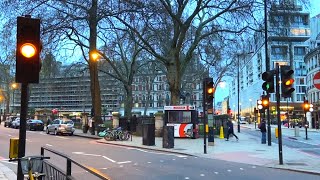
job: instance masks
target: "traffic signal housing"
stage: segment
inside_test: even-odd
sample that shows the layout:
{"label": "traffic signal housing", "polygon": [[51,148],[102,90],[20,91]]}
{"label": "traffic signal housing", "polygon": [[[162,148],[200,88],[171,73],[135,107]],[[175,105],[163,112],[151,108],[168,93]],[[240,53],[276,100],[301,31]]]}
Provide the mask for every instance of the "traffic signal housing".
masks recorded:
{"label": "traffic signal housing", "polygon": [[214,92],[214,87],[213,78],[205,78],[204,83],[204,90],[205,98],[205,102],[209,109],[212,108],[213,108],[213,104]]}
{"label": "traffic signal housing", "polygon": [[24,17],[17,17],[17,35],[16,58],[16,74],[15,78],[17,83],[39,83],[39,75],[41,66],[40,61],[41,42],[40,41],[40,19],[34,19],[29,16]]}
{"label": "traffic signal housing", "polygon": [[273,93],[275,92],[274,83],[274,76],[275,72],[272,70],[268,71],[267,71],[262,74],[262,78],[264,82],[265,81],[262,85],[262,89],[267,92],[269,93]]}
{"label": "traffic signal housing", "polygon": [[293,76],[294,72],[290,67],[291,66],[281,66],[281,91],[282,97],[286,98],[291,97],[291,96],[295,89],[293,87],[294,80]]}
{"label": "traffic signal housing", "polygon": [[269,107],[269,97],[267,95],[263,95],[262,98],[262,105],[264,109],[268,109]]}
{"label": "traffic signal housing", "polygon": [[304,112],[308,112],[310,108],[310,104],[309,104],[308,100],[304,100],[303,106]]}

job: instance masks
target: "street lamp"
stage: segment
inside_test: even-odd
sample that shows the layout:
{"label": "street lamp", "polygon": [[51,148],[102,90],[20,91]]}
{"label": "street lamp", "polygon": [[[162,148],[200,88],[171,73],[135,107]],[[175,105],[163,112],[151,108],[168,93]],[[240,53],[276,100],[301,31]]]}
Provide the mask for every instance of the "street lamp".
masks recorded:
{"label": "street lamp", "polygon": [[18,87],[18,84],[16,83],[12,83],[11,86],[12,91],[13,89],[12,102],[12,114],[14,111],[14,95],[15,91]]}
{"label": "street lamp", "polygon": [[252,99],[251,98],[249,99],[250,103],[250,109],[249,107],[250,115],[250,123],[251,125],[252,112],[252,108],[251,110],[252,106]]}

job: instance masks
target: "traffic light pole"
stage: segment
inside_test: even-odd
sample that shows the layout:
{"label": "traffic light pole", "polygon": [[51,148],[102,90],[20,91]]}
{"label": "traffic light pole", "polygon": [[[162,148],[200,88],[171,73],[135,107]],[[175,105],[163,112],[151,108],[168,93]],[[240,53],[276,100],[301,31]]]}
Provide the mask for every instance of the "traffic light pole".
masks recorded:
{"label": "traffic light pole", "polygon": [[[268,132],[267,137],[268,135],[268,146],[271,146],[271,125],[270,114],[270,110],[268,106],[267,111],[267,120],[268,128],[267,126],[268,131],[266,132]],[[267,96],[269,100],[270,103],[270,95],[267,91]]]}
{"label": "traffic light pole", "polygon": [[207,154],[207,142],[206,138],[207,134],[206,133],[207,115],[206,100],[206,95],[205,91],[206,85],[206,81],[203,81],[203,90],[204,88],[203,95],[203,126],[204,142],[204,154]]}
{"label": "traffic light pole", "polygon": [[276,93],[277,109],[277,115],[278,131],[278,138],[279,154],[279,164],[282,165],[283,165],[283,161],[282,146],[282,136],[281,127],[280,110],[280,89],[279,84],[278,82],[280,81],[279,74],[280,76],[279,69],[279,65],[280,64],[276,63]]}
{"label": "traffic light pole", "polygon": [[[26,138],[26,124],[28,105],[28,83],[22,83],[21,90],[21,101],[20,120],[19,137],[18,154],[18,158],[21,158],[25,156]],[[21,167],[21,161],[18,161],[17,180],[23,180],[24,178]]]}

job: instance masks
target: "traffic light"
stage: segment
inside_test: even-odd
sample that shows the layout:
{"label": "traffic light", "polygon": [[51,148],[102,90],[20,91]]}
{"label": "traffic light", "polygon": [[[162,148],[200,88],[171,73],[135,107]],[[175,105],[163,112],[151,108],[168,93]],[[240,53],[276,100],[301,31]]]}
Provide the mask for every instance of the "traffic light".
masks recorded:
{"label": "traffic light", "polygon": [[309,104],[308,100],[304,100],[303,106],[304,112],[308,112],[310,108],[310,104]]}
{"label": "traffic light", "polygon": [[264,108],[262,104],[262,100],[258,99],[260,100],[257,100],[257,105],[259,112],[259,113],[263,113]]}
{"label": "traffic light", "polygon": [[291,97],[291,95],[295,89],[293,87],[294,80],[293,75],[294,72],[291,68],[290,70],[290,66],[281,66],[281,91],[282,97],[286,98]]}
{"label": "traffic light", "polygon": [[264,109],[268,109],[269,107],[269,97],[266,95],[262,95],[262,105]]}
{"label": "traffic light", "polygon": [[40,62],[40,53],[41,49],[40,34],[40,19],[34,19],[29,16],[24,17],[17,17],[17,35],[16,58],[16,74],[15,78],[17,83],[39,83]]}
{"label": "traffic light", "polygon": [[275,74],[273,70],[269,71],[267,71],[262,74],[262,78],[265,82],[262,85],[262,89],[267,92],[269,93],[273,93],[275,92],[274,85],[274,74]]}
{"label": "traffic light", "polygon": [[212,109],[213,107],[214,90],[214,87],[213,78],[205,78],[204,81],[204,87],[203,91],[204,91],[205,104],[207,105],[208,109]]}

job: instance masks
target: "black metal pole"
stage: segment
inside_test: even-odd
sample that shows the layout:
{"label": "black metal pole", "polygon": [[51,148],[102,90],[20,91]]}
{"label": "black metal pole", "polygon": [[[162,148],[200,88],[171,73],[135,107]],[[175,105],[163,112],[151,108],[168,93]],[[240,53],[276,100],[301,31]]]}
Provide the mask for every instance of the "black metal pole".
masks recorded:
{"label": "black metal pole", "polygon": [[13,89],[13,98],[12,102],[13,100],[12,105],[12,113],[14,113],[14,90],[16,89]]}
{"label": "black metal pole", "polygon": [[[268,128],[267,126],[268,131],[268,135],[267,133],[268,139],[268,146],[271,146],[271,126],[270,113],[270,109],[268,106],[267,111],[267,120]],[[269,107],[270,105],[270,98],[271,100],[270,95],[267,91],[267,96],[269,100]]]}
{"label": "black metal pole", "polygon": [[[21,100],[20,119],[19,137],[18,154],[18,158],[21,158],[25,156],[26,138],[26,123],[28,107],[28,83],[22,83],[21,92]],[[21,167],[21,163],[22,162],[18,161],[17,180],[23,180],[24,178]]]}
{"label": "black metal pole", "polygon": [[203,90],[204,88],[203,93],[203,126],[204,142],[204,154],[207,154],[207,144],[206,140],[207,142],[206,137],[206,123],[207,115],[206,110],[207,112],[206,104],[205,99],[206,101],[205,85],[206,81],[203,81]]}
{"label": "black metal pole", "polygon": [[238,101],[238,133],[240,133],[240,83],[239,85],[240,81],[239,72],[240,67],[239,54],[237,58],[238,62],[238,67],[237,76],[237,80],[238,84],[237,82],[238,88],[237,86]]}
{"label": "black metal pole", "polygon": [[305,130],[306,140],[308,140],[307,126],[307,121],[306,110],[304,114],[305,116],[305,123],[304,127],[305,125]]}
{"label": "black metal pole", "polygon": [[288,108],[288,97],[287,99],[287,119],[288,129],[290,125],[289,117]]}
{"label": "black metal pole", "polygon": [[280,110],[280,89],[279,84],[278,82],[280,81],[279,74],[279,65],[280,64],[276,63],[276,91],[277,107],[277,115],[278,131],[278,138],[279,154],[279,164],[282,165],[283,165],[283,161],[282,146],[282,138],[281,127]]}

